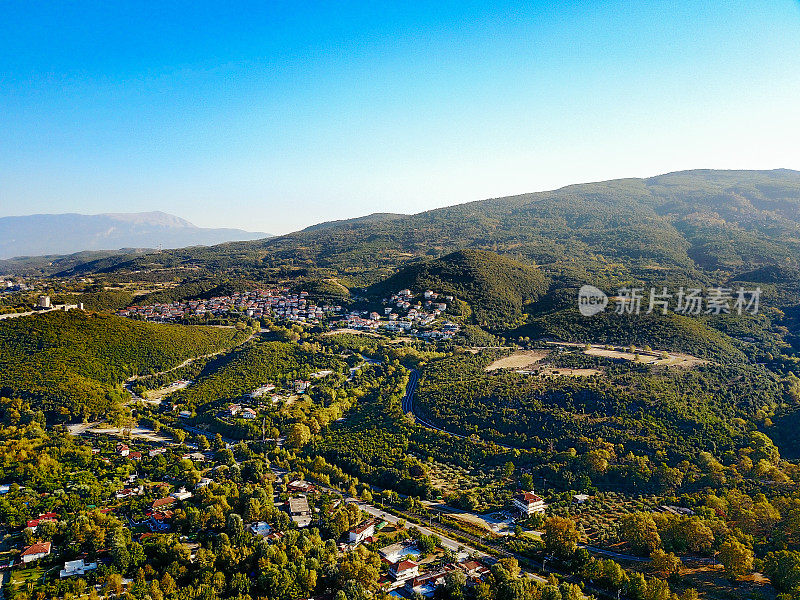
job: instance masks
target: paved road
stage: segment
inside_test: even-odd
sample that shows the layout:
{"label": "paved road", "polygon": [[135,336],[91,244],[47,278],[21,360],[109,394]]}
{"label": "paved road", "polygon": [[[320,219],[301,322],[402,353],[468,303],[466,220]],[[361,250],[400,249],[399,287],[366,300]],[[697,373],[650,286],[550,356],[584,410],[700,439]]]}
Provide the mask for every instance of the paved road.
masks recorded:
{"label": "paved road", "polygon": [[[415,422],[429,429],[452,436],[459,439],[468,439],[469,436],[454,433],[433,424],[415,413],[413,405],[413,397],[418,386],[419,376],[419,372],[415,369],[411,369],[408,382],[406,388],[406,392],[401,405],[404,414],[410,414],[414,417]],[[501,444],[494,442],[496,446],[508,450],[515,450],[514,447]]]}

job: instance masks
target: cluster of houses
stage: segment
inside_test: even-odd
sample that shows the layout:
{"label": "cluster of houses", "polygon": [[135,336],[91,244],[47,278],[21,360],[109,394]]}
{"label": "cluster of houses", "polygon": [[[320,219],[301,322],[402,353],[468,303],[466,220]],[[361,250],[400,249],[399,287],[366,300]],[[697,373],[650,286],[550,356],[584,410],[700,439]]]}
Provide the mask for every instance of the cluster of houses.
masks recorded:
{"label": "cluster of houses", "polygon": [[268,317],[303,322],[318,323],[328,316],[342,312],[342,306],[327,305],[319,305],[310,300],[307,292],[292,293],[287,289],[266,289],[243,292],[237,292],[229,296],[221,296],[204,299],[171,302],[142,306],[132,306],[117,312],[120,316],[141,318],[147,320],[164,322],[181,320],[189,317],[224,316],[232,313],[241,314],[254,318]]}
{"label": "cluster of houses", "polygon": [[[240,401],[229,404],[217,414],[221,418],[253,420],[258,417],[257,409],[247,404],[258,405],[265,396],[269,395],[268,401],[273,404],[291,399],[291,396],[275,394],[276,386],[272,384],[266,384],[255,389],[242,397]],[[311,386],[311,381],[299,379],[291,382],[287,390],[282,390],[283,394],[289,393],[304,394]],[[192,414],[186,410],[184,417],[189,418]],[[312,373],[312,377],[319,377],[323,375]],[[329,374],[333,371],[319,372]]]}
{"label": "cluster of houses", "polygon": [[11,293],[23,291],[28,291],[32,289],[30,286],[23,282],[18,282],[12,279],[5,279],[4,277],[0,277],[0,293]]}
{"label": "cluster of houses", "polygon": [[[415,296],[410,289],[404,289],[383,300],[383,315],[375,311],[353,311],[345,316],[342,325],[352,329],[374,331],[381,329],[388,332],[401,332],[427,339],[449,339],[459,331],[459,325],[448,320],[436,328],[431,327],[447,311],[448,303],[453,301],[453,296],[443,296],[431,290],[426,290],[421,297]],[[418,331],[420,327],[429,329]]]}
{"label": "cluster of houses", "polygon": [[447,575],[457,569],[465,574],[468,584],[475,585],[484,580],[491,570],[484,563],[466,556],[459,557],[457,561],[442,565],[440,564],[427,568],[425,562],[419,562],[420,552],[412,540],[405,540],[379,549],[379,554],[386,568],[386,574],[380,581],[385,590],[390,592],[392,596],[404,598],[423,597],[429,598],[434,596],[437,588],[443,584]]}

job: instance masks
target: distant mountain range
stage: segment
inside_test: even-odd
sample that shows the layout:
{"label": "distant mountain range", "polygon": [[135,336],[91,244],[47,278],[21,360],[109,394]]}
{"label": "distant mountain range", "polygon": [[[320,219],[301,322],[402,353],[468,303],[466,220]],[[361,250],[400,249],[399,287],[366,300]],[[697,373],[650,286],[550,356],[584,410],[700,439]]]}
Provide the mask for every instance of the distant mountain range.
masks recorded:
{"label": "distant mountain range", "polygon": [[26,216],[0,217],[0,259],[15,257],[70,254],[90,250],[115,250],[123,248],[176,248],[203,245],[212,245],[232,241],[252,240],[271,237],[268,233],[228,229],[202,228],[174,215],[156,211],[139,213],[110,213],[94,215],[70,214],[39,214]]}
{"label": "distant mountain range", "polygon": [[[301,277],[308,282],[325,282],[326,287],[366,288],[396,273],[402,267],[468,249],[490,251],[543,270],[548,277],[579,287],[587,281],[613,289],[635,281],[650,285],[679,284],[719,285],[733,279],[769,283],[789,290],[800,269],[800,172],[781,169],[769,171],[731,171],[701,170],[678,172],[642,179],[633,178],[574,185],[551,191],[477,201],[411,215],[377,213],[360,218],[323,223],[294,233],[266,239],[235,241],[212,246],[164,250],[160,253],[136,252],[0,262],[0,273],[55,274],[61,276],[184,268],[191,263],[198,277],[234,276],[255,281],[273,281]],[[119,244],[141,248],[143,242]]]}

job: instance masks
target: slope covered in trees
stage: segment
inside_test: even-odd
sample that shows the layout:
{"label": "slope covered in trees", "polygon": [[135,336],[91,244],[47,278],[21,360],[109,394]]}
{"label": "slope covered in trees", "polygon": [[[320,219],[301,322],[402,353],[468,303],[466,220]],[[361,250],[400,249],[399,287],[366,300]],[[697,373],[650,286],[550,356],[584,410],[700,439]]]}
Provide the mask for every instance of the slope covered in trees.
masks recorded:
{"label": "slope covered in trees", "polygon": [[[750,366],[706,364],[690,369],[654,369],[637,363],[617,364],[602,359],[563,355],[556,366],[593,366],[603,370],[602,374],[586,378],[534,376],[505,371],[484,372],[496,354],[485,351],[478,354],[467,353],[432,362],[423,369],[416,409],[435,424],[462,435],[473,435],[512,447],[566,450],[579,445],[582,439],[603,438],[627,451],[661,451],[673,464],[704,451],[722,454],[735,451],[744,445],[755,422],[763,421],[786,401],[785,390],[775,375]],[[567,364],[570,357],[577,364]]]}
{"label": "slope covered in trees", "polygon": [[405,288],[418,291],[430,289],[442,294],[451,295],[470,304],[475,323],[492,328],[508,327],[521,317],[524,306],[537,300],[547,289],[546,279],[540,270],[492,252],[477,250],[462,250],[435,260],[421,262],[402,269],[395,275],[373,286],[370,290],[376,293],[390,293]]}
{"label": "slope covered in trees", "polygon": [[150,374],[175,367],[187,359],[230,347],[247,336],[249,332],[223,328],[174,326],[140,322],[109,315],[98,315],[71,311],[49,313],[5,321],[0,324],[0,396],[28,398],[34,407],[55,418],[96,418],[114,408],[121,396],[119,387],[129,376]]}

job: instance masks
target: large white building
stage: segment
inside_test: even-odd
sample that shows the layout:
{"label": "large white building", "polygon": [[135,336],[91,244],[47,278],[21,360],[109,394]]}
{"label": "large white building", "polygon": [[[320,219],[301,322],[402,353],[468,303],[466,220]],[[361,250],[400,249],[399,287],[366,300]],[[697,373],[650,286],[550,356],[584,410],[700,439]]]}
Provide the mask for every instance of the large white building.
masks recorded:
{"label": "large white building", "polygon": [[60,578],[65,578],[73,576],[83,576],[87,571],[91,571],[97,569],[97,563],[95,562],[86,563],[83,559],[65,562],[64,568],[60,572]]}
{"label": "large white building", "polygon": [[358,544],[373,536],[375,532],[376,520],[374,519],[370,519],[349,530],[349,542],[352,544]]}
{"label": "large white building", "polygon": [[543,513],[547,507],[542,498],[532,492],[523,491],[516,494],[513,499],[513,506],[520,511],[523,515],[528,516],[538,513]]}

